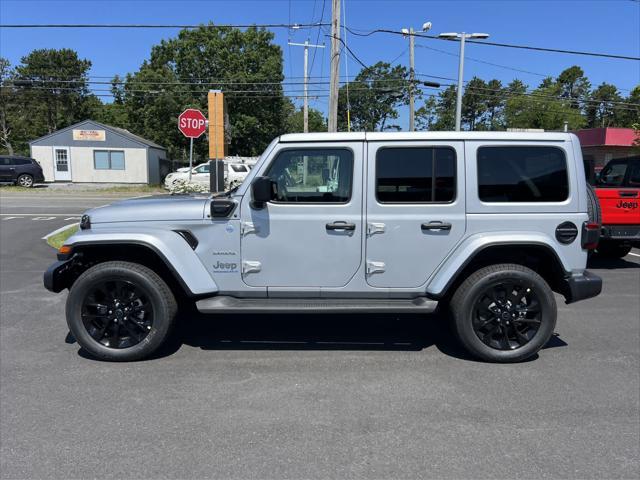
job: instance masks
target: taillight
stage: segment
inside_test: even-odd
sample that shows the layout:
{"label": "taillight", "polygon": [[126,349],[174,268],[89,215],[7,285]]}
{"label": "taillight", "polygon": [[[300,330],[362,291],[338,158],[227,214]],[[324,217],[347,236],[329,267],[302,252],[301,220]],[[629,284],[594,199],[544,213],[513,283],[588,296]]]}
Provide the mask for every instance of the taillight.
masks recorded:
{"label": "taillight", "polygon": [[583,249],[591,250],[596,248],[598,244],[600,236],[600,224],[592,222],[584,222],[582,229],[582,237],[581,244]]}

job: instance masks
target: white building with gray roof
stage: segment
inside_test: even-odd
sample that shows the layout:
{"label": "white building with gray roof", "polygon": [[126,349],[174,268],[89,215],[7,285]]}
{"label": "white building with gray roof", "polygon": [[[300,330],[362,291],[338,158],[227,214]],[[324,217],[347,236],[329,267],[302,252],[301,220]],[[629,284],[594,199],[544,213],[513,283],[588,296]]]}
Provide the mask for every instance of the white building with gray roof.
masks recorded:
{"label": "white building with gray roof", "polygon": [[111,183],[158,184],[169,170],[169,163],[166,159],[167,153],[165,148],[123,129],[103,124],[90,120],[85,120],[29,142],[31,157],[37,160],[42,167],[46,182]]}

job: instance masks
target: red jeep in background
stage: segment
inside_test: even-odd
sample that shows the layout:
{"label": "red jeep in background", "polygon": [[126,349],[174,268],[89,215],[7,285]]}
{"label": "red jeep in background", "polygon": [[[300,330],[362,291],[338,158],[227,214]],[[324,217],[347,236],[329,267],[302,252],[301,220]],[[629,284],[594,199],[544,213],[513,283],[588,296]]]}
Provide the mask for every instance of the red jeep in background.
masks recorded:
{"label": "red jeep in background", "polygon": [[596,177],[595,190],[600,205],[602,230],[597,252],[601,255],[610,257],[621,258],[627,255],[633,247],[640,247],[640,156],[610,160]]}

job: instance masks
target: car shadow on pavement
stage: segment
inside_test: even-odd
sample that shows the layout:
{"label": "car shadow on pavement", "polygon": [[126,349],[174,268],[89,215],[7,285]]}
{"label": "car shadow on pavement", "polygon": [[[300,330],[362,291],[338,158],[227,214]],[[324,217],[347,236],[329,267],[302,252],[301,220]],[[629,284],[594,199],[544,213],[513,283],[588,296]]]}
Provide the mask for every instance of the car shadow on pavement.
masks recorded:
{"label": "car shadow on pavement", "polygon": [[[420,351],[433,346],[448,356],[469,361],[477,361],[458,342],[451,329],[448,313],[440,312],[432,315],[351,314],[315,315],[308,314],[264,315],[228,315],[220,318],[198,314],[191,314],[179,318],[174,338],[157,356],[172,355],[183,344],[207,350],[340,350],[363,351]],[[544,349],[563,347],[568,345],[555,333]],[[538,359],[537,354],[529,360]]]}
{"label": "car shadow on pavement", "polygon": [[636,263],[632,261],[625,260],[624,258],[620,259],[616,259],[606,258],[598,256],[594,256],[589,258],[587,265],[587,268],[596,269],[636,269],[640,268],[640,263]]}
{"label": "car shadow on pavement", "polygon": [[[474,362],[479,361],[467,353],[454,336],[446,312],[429,315],[353,314],[318,315],[314,314],[252,315],[245,314],[214,316],[190,312],[180,314],[176,320],[176,327],[172,336],[149,360],[172,356],[185,345],[206,350],[248,350],[331,351],[400,351],[415,352],[434,347],[447,356]],[[569,345],[555,334],[543,349],[562,347]],[[81,348],[77,353],[84,358],[97,360]],[[65,341],[68,345],[76,342],[69,332]],[[537,360],[538,355],[534,355],[529,361]]]}

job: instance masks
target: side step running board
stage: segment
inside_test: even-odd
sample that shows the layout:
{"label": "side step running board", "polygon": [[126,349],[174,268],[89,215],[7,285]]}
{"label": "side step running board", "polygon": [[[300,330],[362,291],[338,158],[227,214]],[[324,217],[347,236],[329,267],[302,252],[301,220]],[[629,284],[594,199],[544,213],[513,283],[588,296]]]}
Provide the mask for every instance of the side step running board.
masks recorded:
{"label": "side step running board", "polygon": [[334,313],[395,313],[430,313],[435,311],[438,302],[422,297],[411,299],[328,299],[306,298],[240,298],[228,296],[217,296],[196,301],[197,310],[203,313]]}

